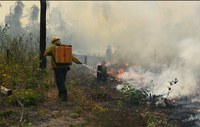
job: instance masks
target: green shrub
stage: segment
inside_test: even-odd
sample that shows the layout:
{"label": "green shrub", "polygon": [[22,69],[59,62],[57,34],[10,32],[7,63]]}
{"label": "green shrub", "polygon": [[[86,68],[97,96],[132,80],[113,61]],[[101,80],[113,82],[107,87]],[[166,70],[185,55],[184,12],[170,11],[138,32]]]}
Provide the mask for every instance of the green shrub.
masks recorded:
{"label": "green shrub", "polygon": [[92,109],[93,112],[96,113],[103,113],[108,111],[108,108],[105,108],[99,105],[95,105]]}
{"label": "green shrub", "polygon": [[14,112],[13,110],[4,110],[6,111],[1,111],[0,114],[0,119],[7,118],[11,116]]}
{"label": "green shrub", "polygon": [[125,92],[125,95],[128,99],[130,103],[138,104],[143,101],[146,97],[146,94],[144,92],[137,89],[132,88],[132,89],[129,90]]}
{"label": "green shrub", "polygon": [[83,110],[80,106],[77,106],[75,110],[75,113],[80,114],[84,111]]}
{"label": "green shrub", "polygon": [[119,108],[123,108],[123,101],[122,100],[118,100],[116,103],[116,107]]}
{"label": "green shrub", "polygon": [[153,112],[145,111],[143,114],[143,116],[147,119],[146,123],[147,121],[147,127],[156,127],[166,125],[166,123],[164,123],[164,120],[163,122],[160,116],[157,116],[159,115]]}
{"label": "green shrub", "polygon": [[130,84],[126,83],[126,85],[125,83],[122,89],[122,91],[123,91],[125,96],[131,104],[138,104],[144,100],[147,96],[147,93],[144,91],[133,88]]}
{"label": "green shrub", "polygon": [[25,105],[34,105],[38,102],[42,100],[42,95],[35,91],[31,89],[23,89],[19,90],[14,91],[14,93],[10,96],[8,98],[8,102],[12,104],[18,104],[18,100],[19,101]]}
{"label": "green shrub", "polygon": [[76,113],[72,113],[71,115],[70,113],[70,117],[75,119],[80,117],[80,115]]}
{"label": "green shrub", "polygon": [[32,123],[29,123],[25,120],[23,121],[17,125],[11,127],[32,127]]}
{"label": "green shrub", "polygon": [[5,84],[6,86],[22,88],[33,88],[33,89],[41,87],[40,88],[40,89],[43,88],[45,89],[49,87],[50,83],[50,78],[48,78],[48,76],[45,71],[38,68],[34,68],[32,65],[28,65],[28,64],[25,66],[21,64],[17,63],[12,63],[8,64],[0,64],[0,82],[1,84]]}
{"label": "green shrub", "polygon": [[38,110],[37,113],[38,116],[44,116],[45,115],[45,111],[41,109],[42,110]]}
{"label": "green shrub", "polygon": [[92,111],[95,117],[94,118],[93,120],[96,124],[97,122],[97,126],[98,125],[106,126],[109,127],[106,125],[110,123],[109,116],[109,112],[108,108],[101,106],[97,104],[92,108]]}

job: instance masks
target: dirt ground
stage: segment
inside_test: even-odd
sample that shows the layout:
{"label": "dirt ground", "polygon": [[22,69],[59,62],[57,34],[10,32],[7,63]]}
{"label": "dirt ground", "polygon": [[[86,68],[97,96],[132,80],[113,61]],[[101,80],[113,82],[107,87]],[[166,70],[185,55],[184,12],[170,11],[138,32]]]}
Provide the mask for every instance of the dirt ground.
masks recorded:
{"label": "dirt ground", "polygon": [[[0,111],[12,111],[8,116],[4,118],[0,118],[0,127],[8,127],[12,126],[17,127],[67,127],[145,127],[149,126],[150,127],[149,116],[144,113],[148,113],[157,116],[161,118],[166,122],[168,110],[160,108],[150,107],[147,105],[134,105],[127,103],[122,93],[115,89],[118,83],[118,82],[109,79],[106,83],[100,83],[96,82],[95,74],[91,71],[86,74],[84,72],[88,70],[81,69],[78,74],[75,70],[77,69],[76,67],[70,71],[67,77],[67,86],[69,98],[69,102],[64,102],[60,101],[57,95],[57,89],[53,84],[47,93],[43,102],[41,102],[34,106],[25,107],[23,121],[19,122],[22,111],[21,106],[12,106],[6,103],[6,97],[0,97],[1,102],[0,104],[1,108]],[[178,127],[178,124],[175,122],[173,127]]]}

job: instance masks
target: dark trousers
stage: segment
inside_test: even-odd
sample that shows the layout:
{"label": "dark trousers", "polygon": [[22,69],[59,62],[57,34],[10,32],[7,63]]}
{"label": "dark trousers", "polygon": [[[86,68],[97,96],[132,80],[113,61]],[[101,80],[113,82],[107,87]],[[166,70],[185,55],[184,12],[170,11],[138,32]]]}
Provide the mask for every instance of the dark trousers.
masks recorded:
{"label": "dark trousers", "polygon": [[59,95],[63,96],[67,96],[67,90],[65,84],[66,79],[66,75],[68,71],[68,69],[64,68],[55,68],[54,73],[55,77],[55,81],[59,92]]}

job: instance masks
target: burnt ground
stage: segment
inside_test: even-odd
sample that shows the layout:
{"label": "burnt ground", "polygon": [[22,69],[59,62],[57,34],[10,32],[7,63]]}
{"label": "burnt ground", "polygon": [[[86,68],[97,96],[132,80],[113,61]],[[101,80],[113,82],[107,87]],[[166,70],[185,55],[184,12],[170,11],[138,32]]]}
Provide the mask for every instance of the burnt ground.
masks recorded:
{"label": "burnt ground", "polygon": [[200,102],[198,101],[192,101],[193,99],[186,97],[179,99],[176,100],[176,105],[172,108],[168,114],[169,119],[172,120],[177,120],[181,123],[181,127],[200,127],[200,116],[199,118],[200,114],[199,112]]}
{"label": "burnt ground", "polygon": [[19,122],[22,111],[22,108],[19,106],[12,106],[6,102],[6,97],[1,96],[0,111],[9,111],[8,115],[0,118],[0,127],[20,126],[43,127],[146,127],[163,126],[178,127],[181,125],[180,121],[173,118],[168,119],[168,116],[171,110],[169,109],[142,104],[138,105],[128,103],[126,99],[123,94],[116,90],[116,87],[119,82],[110,79],[105,83],[100,83],[96,82],[96,78],[93,71],[88,70],[87,68],[82,68],[75,65],[68,74],[67,79],[67,85],[69,98],[69,102],[63,102],[58,99],[57,94],[57,89],[53,84],[50,89],[46,94],[43,102],[41,102],[34,106],[25,107],[23,119],[21,123]]}

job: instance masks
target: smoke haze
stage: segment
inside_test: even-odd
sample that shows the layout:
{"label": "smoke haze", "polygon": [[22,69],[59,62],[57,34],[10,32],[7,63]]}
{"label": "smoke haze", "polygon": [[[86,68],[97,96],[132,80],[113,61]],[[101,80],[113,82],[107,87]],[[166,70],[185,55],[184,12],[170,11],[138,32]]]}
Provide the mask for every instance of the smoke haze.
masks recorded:
{"label": "smoke haze", "polygon": [[[111,45],[113,49],[114,59],[121,59],[127,62],[135,63],[143,65],[148,65],[157,64],[161,65],[165,64],[166,66],[162,68],[162,72],[160,76],[148,72],[143,73],[148,80],[153,80],[158,84],[164,85],[162,89],[158,88],[158,91],[162,91],[169,85],[168,81],[175,78],[179,79],[179,85],[174,85],[174,91],[178,91],[175,96],[189,94],[190,91],[194,91],[198,86],[199,69],[200,61],[198,60],[200,53],[200,33],[199,35],[200,27],[200,3],[196,1],[191,2],[187,1],[186,2],[170,1],[164,2],[129,1],[99,2],[95,1],[85,2],[80,2],[62,1],[58,2],[48,1],[47,18],[47,43],[53,35],[60,37],[64,43],[69,43],[73,45],[74,52],[78,54],[91,55],[95,54],[98,55],[105,56],[107,45]],[[11,24],[12,30],[16,30],[14,26],[15,25],[17,29],[21,25],[19,21],[23,14],[23,5],[19,2],[17,3],[11,16],[16,17],[17,22]],[[38,7],[33,5],[29,15],[29,19],[36,21],[38,16]],[[28,30],[33,30],[38,34],[38,30],[33,26]],[[6,16],[5,21],[9,23],[10,21],[10,16]],[[135,73],[133,68],[128,71]]]}
{"label": "smoke haze", "polygon": [[[198,42],[199,36],[198,32],[200,28],[199,26],[200,18],[199,14],[200,10],[200,6],[199,2],[162,2],[130,1],[100,2],[96,1],[84,2],[58,1],[60,2],[49,1],[47,10],[47,32],[48,41],[54,35],[61,37],[63,42],[72,44],[75,50],[81,54],[96,54],[105,55],[105,52],[107,45],[111,45],[118,57],[124,58],[131,62],[142,64],[147,64],[155,62],[164,63],[168,64],[179,56],[180,53],[181,41],[187,38],[195,38]],[[18,1],[12,8],[11,16],[7,15],[4,22],[11,23],[13,30],[17,30],[15,28],[21,27],[20,20],[24,15],[23,8],[27,6],[26,2],[23,3]],[[39,3],[29,6],[30,8],[28,12],[29,22],[39,20],[38,17],[40,7],[37,7]],[[18,20],[14,23],[12,23],[13,19]]]}
{"label": "smoke haze", "polygon": [[63,4],[57,8],[61,12],[64,10],[65,13],[61,13],[62,17],[62,20],[66,23],[67,27],[67,31],[62,32],[62,34],[58,31],[53,33],[56,35],[62,36],[63,40],[64,41],[72,43],[75,48],[79,49],[80,52],[94,54],[98,54],[105,55],[105,50],[107,45],[111,44],[116,50],[118,55],[136,63],[150,63],[155,62],[154,56],[156,52],[156,56],[157,62],[164,63],[170,63],[174,59],[179,56],[180,53],[181,41],[187,38],[194,38],[199,39],[198,29],[199,30],[199,17],[198,11],[200,11],[200,7],[198,2],[134,2],[128,1],[130,2],[63,2]]}

